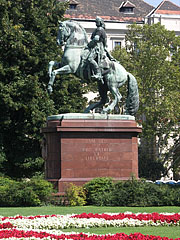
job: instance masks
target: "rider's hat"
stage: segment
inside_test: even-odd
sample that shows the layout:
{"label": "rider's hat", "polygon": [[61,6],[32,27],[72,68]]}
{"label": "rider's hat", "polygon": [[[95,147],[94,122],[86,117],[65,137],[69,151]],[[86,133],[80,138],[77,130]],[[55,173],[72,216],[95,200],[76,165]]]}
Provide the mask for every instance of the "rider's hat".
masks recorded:
{"label": "rider's hat", "polygon": [[95,23],[100,22],[101,24],[101,28],[102,26],[105,30],[105,26],[104,21],[101,17],[97,16],[95,21],[97,22]]}
{"label": "rider's hat", "polygon": [[96,18],[96,22],[100,22],[103,23],[104,21],[101,17],[97,16]]}

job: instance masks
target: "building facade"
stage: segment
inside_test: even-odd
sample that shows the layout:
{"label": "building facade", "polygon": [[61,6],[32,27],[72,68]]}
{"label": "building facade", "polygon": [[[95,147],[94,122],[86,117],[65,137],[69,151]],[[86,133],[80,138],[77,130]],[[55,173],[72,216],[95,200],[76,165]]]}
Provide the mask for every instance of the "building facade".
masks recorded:
{"label": "building facade", "polygon": [[145,18],[145,23],[152,24],[158,23],[159,22],[166,27],[166,29],[171,31],[175,31],[176,35],[179,36],[180,36],[180,7],[170,1],[166,0],[164,1],[162,1],[157,8],[153,9],[153,11],[148,14]]}
{"label": "building facade", "polygon": [[[90,39],[91,34],[95,28],[95,21],[96,15],[104,19],[106,28],[108,50],[111,51],[116,45],[125,46],[125,36],[128,30],[128,25],[134,23],[142,25],[146,23],[149,24],[153,24],[159,22],[163,25],[169,30],[175,30],[176,35],[180,35],[180,7],[168,0],[162,1],[157,8],[155,8],[142,0],[132,0],[128,1],[118,0],[98,0],[100,1],[92,0],[68,0],[69,8],[66,12],[65,17],[79,22],[85,29]],[[65,0],[58,0],[63,2],[67,0]]]}

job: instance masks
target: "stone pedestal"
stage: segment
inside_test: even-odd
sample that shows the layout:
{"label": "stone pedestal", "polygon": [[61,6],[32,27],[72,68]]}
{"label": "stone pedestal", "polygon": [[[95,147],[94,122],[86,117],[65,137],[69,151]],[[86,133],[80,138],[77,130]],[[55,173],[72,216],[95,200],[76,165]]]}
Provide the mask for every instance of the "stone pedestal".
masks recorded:
{"label": "stone pedestal", "polygon": [[133,117],[129,116],[122,116],[118,119],[117,115],[94,115],[82,114],[78,118],[76,114],[72,115],[63,115],[51,116],[48,118],[47,125],[42,131],[45,137],[45,142],[43,151],[46,164],[46,179],[54,183],[57,188],[59,193],[63,193],[67,184],[71,182],[77,185],[81,185],[96,177],[111,177],[116,180],[128,180],[133,173],[137,179],[138,177],[138,149],[137,136],[141,129],[136,123]]}

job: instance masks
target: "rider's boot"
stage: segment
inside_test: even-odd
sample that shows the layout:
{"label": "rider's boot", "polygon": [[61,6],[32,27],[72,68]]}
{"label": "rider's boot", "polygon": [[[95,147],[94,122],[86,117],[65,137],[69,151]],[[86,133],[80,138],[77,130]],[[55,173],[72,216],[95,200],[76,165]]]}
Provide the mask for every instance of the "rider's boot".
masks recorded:
{"label": "rider's boot", "polygon": [[101,81],[102,84],[104,84],[103,77],[99,68],[95,68],[94,71],[95,69],[95,74],[91,77],[99,81]]}

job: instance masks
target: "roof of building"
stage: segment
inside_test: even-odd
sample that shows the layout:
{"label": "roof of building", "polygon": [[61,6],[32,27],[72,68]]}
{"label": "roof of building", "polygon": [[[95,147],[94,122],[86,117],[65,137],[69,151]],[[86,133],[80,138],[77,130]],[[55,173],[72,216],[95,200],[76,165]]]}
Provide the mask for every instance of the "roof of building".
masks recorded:
{"label": "roof of building", "polygon": [[129,1],[123,1],[120,6],[120,8],[123,7],[133,7],[134,8],[136,6]]}
{"label": "roof of building", "polygon": [[163,0],[152,13],[155,14],[165,14],[176,15],[180,15],[180,6],[177,5],[168,0]]}
{"label": "roof of building", "polygon": [[[98,0],[100,1],[94,0],[77,0],[78,4],[74,9],[69,8],[66,12],[65,17],[73,19],[91,20],[92,19],[93,20],[98,16],[102,17],[104,20],[109,21],[113,21],[134,22],[139,22],[143,21],[145,16],[152,11],[154,7],[142,0],[131,0],[127,1],[119,0]],[[120,12],[120,7],[126,8],[127,7],[131,7],[133,8],[133,12],[123,11]],[[63,2],[68,0],[59,0],[59,1]],[[69,0],[70,5],[71,3],[72,5],[72,0]]]}
{"label": "roof of building", "polygon": [[75,0],[69,0],[69,4],[76,4],[74,5],[80,4]]}

